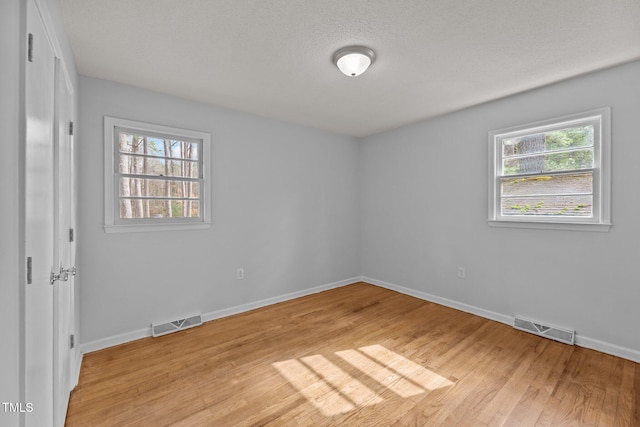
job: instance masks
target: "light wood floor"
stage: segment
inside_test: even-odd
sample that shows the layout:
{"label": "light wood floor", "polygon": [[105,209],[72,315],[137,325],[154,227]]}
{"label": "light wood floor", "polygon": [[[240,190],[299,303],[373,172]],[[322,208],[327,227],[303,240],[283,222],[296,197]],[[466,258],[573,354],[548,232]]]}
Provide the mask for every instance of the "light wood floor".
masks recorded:
{"label": "light wood floor", "polygon": [[426,426],[563,426],[640,426],[640,364],[587,349],[565,345],[516,330],[505,325],[363,283],[359,283],[217,320],[196,328],[158,338],[148,338],[85,355],[78,386],[71,396],[66,426],[312,426],[335,425],[380,426],[403,425]]}

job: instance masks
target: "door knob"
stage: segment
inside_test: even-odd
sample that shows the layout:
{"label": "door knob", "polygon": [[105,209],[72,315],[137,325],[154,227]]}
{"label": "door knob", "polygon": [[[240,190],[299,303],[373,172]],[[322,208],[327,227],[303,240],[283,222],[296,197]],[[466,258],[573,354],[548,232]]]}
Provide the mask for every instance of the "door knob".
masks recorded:
{"label": "door knob", "polygon": [[59,273],[57,273],[57,274],[52,271],[50,274],[50,284],[52,285],[57,281],[64,281],[68,280],[68,274],[63,272],[65,271],[61,268]]}
{"label": "door knob", "polygon": [[60,270],[57,274],[52,271],[50,275],[50,281],[51,285],[53,285],[55,281],[65,281],[65,282],[69,280],[69,275],[75,276],[77,272],[77,270],[75,266],[65,269],[64,269],[61,265]]}

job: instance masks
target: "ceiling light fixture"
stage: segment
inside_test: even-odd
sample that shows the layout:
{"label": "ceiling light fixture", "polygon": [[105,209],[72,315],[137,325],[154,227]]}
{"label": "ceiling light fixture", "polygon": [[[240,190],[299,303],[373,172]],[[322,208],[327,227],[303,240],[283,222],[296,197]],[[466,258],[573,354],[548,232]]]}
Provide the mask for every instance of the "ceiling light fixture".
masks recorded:
{"label": "ceiling light fixture", "polygon": [[333,61],[343,74],[350,77],[355,77],[365,72],[375,59],[375,52],[369,48],[361,46],[349,46],[340,49],[333,55]]}

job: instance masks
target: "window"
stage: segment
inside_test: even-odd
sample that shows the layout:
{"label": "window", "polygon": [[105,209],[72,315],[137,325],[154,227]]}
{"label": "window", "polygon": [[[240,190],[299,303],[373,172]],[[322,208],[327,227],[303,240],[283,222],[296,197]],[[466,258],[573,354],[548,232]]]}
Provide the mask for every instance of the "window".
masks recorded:
{"label": "window", "polygon": [[206,228],[210,226],[209,168],[208,157],[210,134],[194,131],[144,123],[109,117],[104,117],[105,157],[105,232],[149,231]]}
{"label": "window", "polygon": [[526,125],[489,132],[489,225],[496,226],[538,228],[610,230],[610,108],[597,110]]}

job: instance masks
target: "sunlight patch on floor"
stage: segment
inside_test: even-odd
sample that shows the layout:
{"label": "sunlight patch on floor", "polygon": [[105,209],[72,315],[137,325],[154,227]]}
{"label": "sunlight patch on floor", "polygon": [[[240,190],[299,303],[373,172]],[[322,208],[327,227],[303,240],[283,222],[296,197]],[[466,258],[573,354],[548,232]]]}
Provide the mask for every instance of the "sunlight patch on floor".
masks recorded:
{"label": "sunlight patch on floor", "polygon": [[352,411],[356,406],[344,397],[310,369],[296,359],[293,359],[272,364],[280,373],[285,378],[310,402],[316,406],[325,416],[331,416]]}
{"label": "sunlight patch on floor", "polygon": [[[326,416],[332,416],[349,412],[359,407],[363,407],[382,402],[384,398],[323,355],[313,355],[298,359],[294,359],[273,363],[274,368],[310,402]],[[406,398],[443,387],[452,386],[453,382],[418,364],[378,344],[369,346],[335,352],[338,360],[344,362],[361,372],[384,388],[390,390],[401,397]]]}
{"label": "sunlight patch on floor", "polygon": [[317,373],[328,383],[357,406],[366,406],[381,402],[383,399],[377,394],[369,388],[321,355],[315,355],[300,359]]}
{"label": "sunlight patch on floor", "polygon": [[400,374],[373,360],[357,350],[336,351],[337,355],[382,385],[390,389],[400,396],[405,398],[423,393],[426,391],[400,375]]}
{"label": "sunlight patch on floor", "polygon": [[453,382],[418,364],[380,345],[372,345],[358,349],[365,354],[391,369],[397,372],[414,383],[428,391],[453,385]]}

